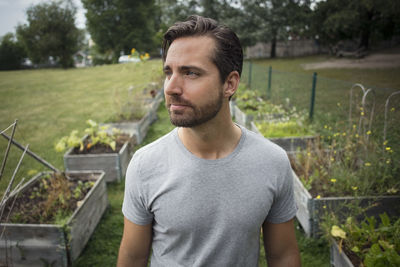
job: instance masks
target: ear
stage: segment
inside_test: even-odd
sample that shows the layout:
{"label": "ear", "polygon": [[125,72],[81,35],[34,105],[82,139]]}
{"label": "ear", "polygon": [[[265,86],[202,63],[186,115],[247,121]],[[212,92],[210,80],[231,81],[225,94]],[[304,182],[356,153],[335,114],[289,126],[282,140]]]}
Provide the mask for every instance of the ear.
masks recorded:
{"label": "ear", "polygon": [[232,71],[227,77],[225,81],[223,86],[224,90],[224,97],[228,98],[233,95],[236,91],[239,85],[240,79],[239,73],[236,71]]}

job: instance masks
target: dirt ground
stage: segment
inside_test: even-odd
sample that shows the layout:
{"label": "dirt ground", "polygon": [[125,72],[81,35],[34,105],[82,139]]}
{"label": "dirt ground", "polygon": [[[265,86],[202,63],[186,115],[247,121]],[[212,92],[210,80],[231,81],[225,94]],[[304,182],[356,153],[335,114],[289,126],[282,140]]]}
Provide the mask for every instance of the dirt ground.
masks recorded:
{"label": "dirt ground", "polygon": [[370,68],[374,69],[379,68],[391,68],[400,67],[400,48],[392,49],[392,50],[375,53],[372,53],[363,58],[358,59],[354,58],[333,58],[329,60],[323,62],[303,64],[302,67],[306,70],[328,68],[361,68],[365,69]]}

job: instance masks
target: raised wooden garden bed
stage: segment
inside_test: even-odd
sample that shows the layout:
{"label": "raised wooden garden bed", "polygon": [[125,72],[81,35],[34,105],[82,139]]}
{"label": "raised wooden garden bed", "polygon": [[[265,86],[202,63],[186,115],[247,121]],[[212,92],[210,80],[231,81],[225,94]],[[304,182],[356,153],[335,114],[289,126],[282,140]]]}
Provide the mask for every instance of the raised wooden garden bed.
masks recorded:
{"label": "raised wooden garden bed", "polygon": [[[127,141],[118,152],[112,153],[90,154],[74,154],[74,148],[70,148],[64,155],[64,165],[67,172],[71,171],[92,170],[100,170],[104,171],[105,175],[105,181],[108,182],[121,181],[124,176],[130,160],[129,142]],[[86,135],[83,139],[87,139]]]}
{"label": "raised wooden garden bed", "polygon": [[[280,146],[287,152],[296,152],[299,148],[302,149],[306,149],[310,144],[311,143],[315,142],[315,141],[317,137],[315,136],[302,136],[298,137],[288,137],[272,138],[268,138],[268,141],[269,140]],[[261,135],[262,135],[260,131],[258,129],[254,122],[250,122],[251,128],[251,130]]]}
{"label": "raised wooden garden bed", "polygon": [[[346,209],[346,205],[350,204],[365,208],[369,208],[365,211],[367,216],[377,216],[385,212],[390,216],[400,216],[400,196],[375,196],[353,197],[329,197],[313,198],[310,193],[309,193],[295,173],[293,171],[294,181],[294,194],[298,209],[296,216],[300,224],[304,230],[307,236],[316,237],[320,236],[321,232],[320,225],[323,215],[327,212],[334,212],[340,217],[345,218]],[[363,214],[359,214],[360,218],[364,216]]]}
{"label": "raised wooden garden bed", "polygon": [[[80,172],[70,172],[66,174],[72,177],[84,181],[90,180],[95,182],[84,198],[77,207],[64,226],[52,224],[32,224],[0,223],[0,234],[4,231],[4,235],[0,240],[0,266],[69,266],[81,253],[107,207],[108,203],[107,193],[104,172],[93,172],[84,171]],[[39,180],[44,178],[47,173],[39,173],[18,191],[18,196],[34,185]]]}
{"label": "raised wooden garden bed", "polygon": [[137,144],[141,144],[146,136],[148,131],[151,124],[157,120],[157,111],[160,104],[163,100],[164,94],[161,90],[152,101],[150,108],[146,114],[138,121],[132,122],[120,122],[103,124],[110,126],[109,128],[110,132],[112,128],[116,128],[121,130],[121,131],[130,135],[134,137]]}

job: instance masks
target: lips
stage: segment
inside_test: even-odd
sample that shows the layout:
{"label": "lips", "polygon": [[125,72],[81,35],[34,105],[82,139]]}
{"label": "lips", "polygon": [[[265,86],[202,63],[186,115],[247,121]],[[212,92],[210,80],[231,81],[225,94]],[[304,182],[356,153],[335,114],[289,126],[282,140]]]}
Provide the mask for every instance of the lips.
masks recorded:
{"label": "lips", "polygon": [[180,111],[185,109],[189,107],[188,105],[176,104],[170,104],[169,107],[171,111]]}

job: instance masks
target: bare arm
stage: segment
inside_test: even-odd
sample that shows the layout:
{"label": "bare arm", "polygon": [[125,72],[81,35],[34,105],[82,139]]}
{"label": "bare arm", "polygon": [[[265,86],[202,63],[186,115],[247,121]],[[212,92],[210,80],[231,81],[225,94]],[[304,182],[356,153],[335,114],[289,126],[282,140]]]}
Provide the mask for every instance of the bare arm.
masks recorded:
{"label": "bare arm", "polygon": [[146,267],[148,262],[152,239],[152,224],[144,225],[144,226],[135,224],[124,217],[124,228],[123,235],[119,251],[117,266],[120,267]]}
{"label": "bare arm", "polygon": [[293,219],[292,220],[282,223],[275,224],[266,222],[263,225],[263,235],[264,245],[266,256],[267,262],[269,267],[297,267],[301,266],[300,260],[300,256],[295,235]]}

